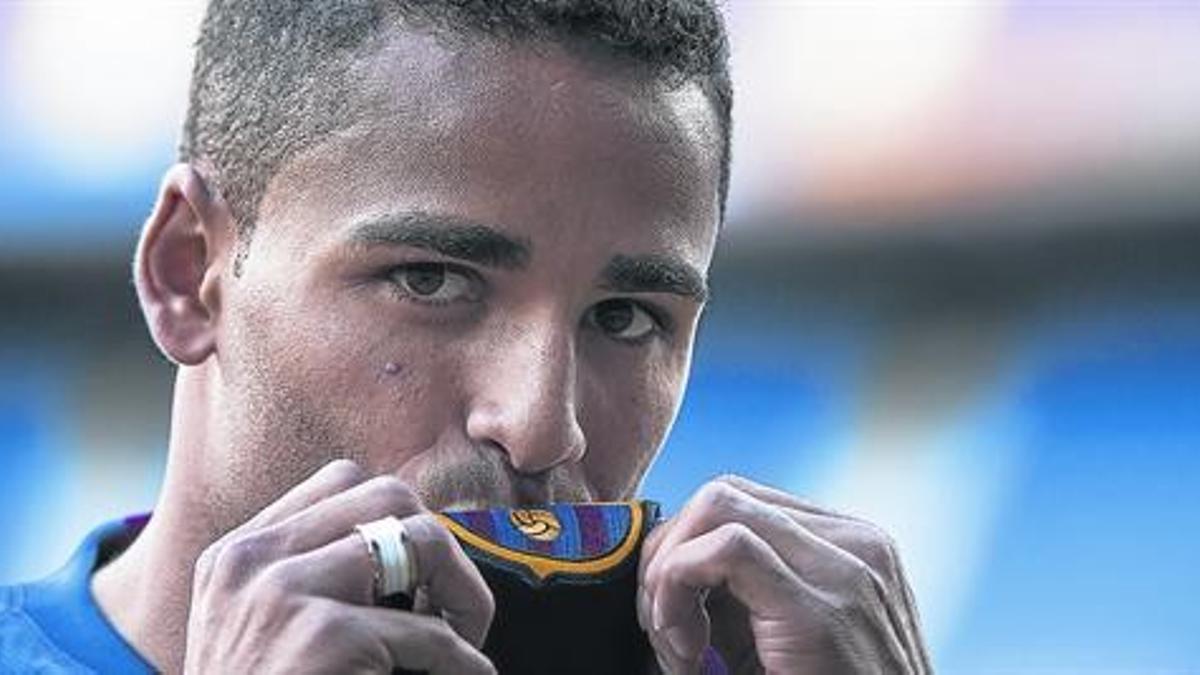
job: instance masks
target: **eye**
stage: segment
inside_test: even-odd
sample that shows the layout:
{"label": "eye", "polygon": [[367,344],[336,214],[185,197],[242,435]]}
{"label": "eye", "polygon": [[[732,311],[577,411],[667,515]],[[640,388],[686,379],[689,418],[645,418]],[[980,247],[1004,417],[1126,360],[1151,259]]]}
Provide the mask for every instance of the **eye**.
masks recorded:
{"label": "eye", "polygon": [[641,304],[625,299],[613,299],[600,302],[591,309],[589,320],[598,328],[613,338],[628,341],[638,341],[647,337],[660,328],[656,319]]}
{"label": "eye", "polygon": [[407,298],[420,302],[437,305],[474,300],[477,292],[473,278],[464,270],[459,270],[445,263],[415,263],[398,266],[389,272],[389,278],[395,284],[397,291]]}

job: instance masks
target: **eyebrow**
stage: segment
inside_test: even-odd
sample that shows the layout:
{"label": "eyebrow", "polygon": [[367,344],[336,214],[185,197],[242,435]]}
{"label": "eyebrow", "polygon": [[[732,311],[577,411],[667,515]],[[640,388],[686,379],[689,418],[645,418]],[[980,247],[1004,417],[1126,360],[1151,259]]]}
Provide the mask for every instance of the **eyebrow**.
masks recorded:
{"label": "eyebrow", "polygon": [[[449,257],[491,267],[513,270],[527,267],[533,248],[527,239],[510,237],[496,228],[456,216],[418,211],[394,214],[371,220],[354,227],[349,238],[353,244],[365,246],[384,245],[421,248]],[[675,257],[657,254],[640,255],[615,255],[601,273],[601,284],[607,289],[618,292],[635,293],[674,293],[702,305],[708,300],[709,292],[704,275],[689,264]]]}
{"label": "eyebrow", "polygon": [[620,255],[613,257],[602,272],[602,282],[605,287],[618,292],[660,292],[678,295],[700,304],[705,303],[709,296],[708,286],[704,276],[691,265],[674,257],[653,254],[632,256]]}
{"label": "eyebrow", "polygon": [[431,251],[445,256],[486,266],[507,269],[519,269],[527,266],[531,253],[531,245],[527,240],[515,238],[502,233],[499,229],[452,215],[410,212],[385,216],[356,226],[349,237],[352,243],[365,246],[382,245],[415,247]]}

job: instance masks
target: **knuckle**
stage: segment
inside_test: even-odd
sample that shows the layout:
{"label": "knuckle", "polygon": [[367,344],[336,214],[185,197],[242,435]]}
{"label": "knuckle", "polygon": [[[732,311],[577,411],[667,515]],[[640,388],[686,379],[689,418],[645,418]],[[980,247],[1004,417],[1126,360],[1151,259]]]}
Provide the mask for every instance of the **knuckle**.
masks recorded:
{"label": "knuckle", "polygon": [[386,646],[373,637],[373,633],[368,624],[356,613],[339,608],[334,602],[306,602],[292,614],[288,626],[294,630],[293,636],[299,644],[328,646],[329,651],[324,653],[336,660],[326,668],[314,668],[317,670],[335,672],[379,672],[390,660]]}
{"label": "knuckle", "polygon": [[861,522],[852,527],[844,547],[861,560],[868,567],[883,578],[889,580],[898,576],[899,560],[896,543],[892,537],[880,528],[870,523]]}
{"label": "knuckle", "polygon": [[207,580],[224,586],[237,585],[245,579],[267,559],[271,547],[268,536],[259,531],[238,536],[211,546],[202,555],[203,563],[199,563]]}
{"label": "knuckle", "polygon": [[865,554],[867,558],[866,562],[883,577],[890,580],[898,576],[899,569],[897,548],[893,540],[889,537],[872,539],[868,544]]}
{"label": "knuckle", "polygon": [[747,479],[733,473],[724,473],[717,476],[713,481],[713,482],[727,485],[735,488],[739,488],[749,482]]}
{"label": "knuckle", "polygon": [[751,557],[756,549],[757,537],[751,528],[741,523],[734,522],[723,525],[720,529],[722,547],[730,557],[744,558]]}
{"label": "knuckle", "polygon": [[365,480],[367,475],[364,469],[352,460],[341,458],[332,461],[324,466],[321,473],[327,479],[338,489],[347,489]]}
{"label": "knuckle", "polygon": [[312,604],[305,608],[299,622],[299,632],[307,644],[318,645],[325,645],[344,644],[347,633],[354,633],[354,623],[352,617],[342,617],[328,607]]}
{"label": "knuckle", "polygon": [[212,577],[219,551],[220,542],[215,542],[205,548],[197,558],[194,567],[194,577],[197,583],[205,586]]}
{"label": "knuckle", "polygon": [[413,490],[396,477],[384,475],[373,478],[369,481],[368,490],[369,499],[389,513],[409,513],[419,508],[420,502]]}
{"label": "knuckle", "polygon": [[871,604],[871,599],[878,596],[878,575],[865,563],[854,559],[846,560],[841,577],[840,592],[836,594],[838,601],[835,608],[841,616],[858,615],[864,612],[867,606]]}
{"label": "knuckle", "polygon": [[738,509],[745,498],[743,493],[726,480],[717,479],[707,483],[702,487],[698,497],[699,504],[703,509],[713,512],[731,512]]}
{"label": "knuckle", "polygon": [[429,633],[425,638],[434,653],[458,656],[465,649],[463,642],[446,622],[440,620],[432,623]]}
{"label": "knuckle", "polygon": [[456,634],[442,621],[440,625],[429,634],[429,639],[426,643],[434,657],[430,675],[444,673],[462,674],[473,673],[491,673],[496,672],[482,655]]}
{"label": "knuckle", "polygon": [[273,547],[273,535],[265,530],[260,530],[237,538],[222,549],[222,554],[218,560],[218,565],[240,569],[248,569],[256,566],[266,559]]}
{"label": "knuckle", "polygon": [[850,581],[851,587],[859,590],[869,588],[873,588],[876,578],[876,574],[872,568],[864,562],[858,561],[852,561],[849,565],[849,572],[848,576]]}
{"label": "knuckle", "polygon": [[459,557],[460,549],[455,538],[432,514],[422,513],[405,519],[405,525],[413,535],[429,549],[429,554],[440,560],[453,560]]}
{"label": "knuckle", "polygon": [[433,515],[424,514],[417,518],[431,534],[432,542],[440,554],[448,558],[458,558],[463,563],[469,562],[463,553],[454,535],[437,521]]}
{"label": "knuckle", "polygon": [[278,562],[269,565],[260,573],[254,582],[256,593],[263,601],[270,603],[281,603],[295,595],[300,577],[293,568],[293,566],[285,562]]}

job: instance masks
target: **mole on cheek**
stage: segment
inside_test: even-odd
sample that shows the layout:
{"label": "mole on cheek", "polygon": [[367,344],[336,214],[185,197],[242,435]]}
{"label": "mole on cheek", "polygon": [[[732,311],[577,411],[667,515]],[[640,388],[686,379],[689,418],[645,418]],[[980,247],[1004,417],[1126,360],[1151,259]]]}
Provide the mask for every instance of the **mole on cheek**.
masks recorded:
{"label": "mole on cheek", "polygon": [[389,375],[395,375],[399,373],[401,369],[398,363],[390,361],[383,366],[383,370],[384,374]]}

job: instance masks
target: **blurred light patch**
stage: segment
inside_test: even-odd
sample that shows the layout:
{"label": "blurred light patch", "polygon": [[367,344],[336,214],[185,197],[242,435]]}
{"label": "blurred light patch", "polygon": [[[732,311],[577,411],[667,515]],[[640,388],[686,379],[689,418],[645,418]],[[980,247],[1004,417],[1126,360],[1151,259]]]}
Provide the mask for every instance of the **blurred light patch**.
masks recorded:
{"label": "blurred light patch", "polygon": [[40,575],[63,561],[75,543],[60,536],[59,524],[72,517],[69,488],[60,479],[69,471],[73,450],[62,432],[61,412],[65,409],[61,374],[48,363],[0,345],[0,458],[3,462],[0,472],[0,578],[0,584]]}
{"label": "blurred light patch", "polygon": [[[808,215],[808,227],[912,226],[912,222],[949,205],[1030,197],[1030,193],[1081,190],[1098,199],[1112,181],[1141,190],[1147,201],[1161,197],[1152,184],[1164,174],[1200,155],[1200,2],[1100,2],[1060,3],[1016,2],[799,2],[738,3],[731,11],[738,110],[733,194],[734,220],[773,222],[762,214]],[[1109,182],[1103,187],[1088,187],[1098,176]]]}
{"label": "blurred light patch", "polygon": [[888,430],[850,427],[842,441],[841,460],[826,473],[814,500],[876,522],[895,539],[920,606],[923,627],[932,653],[941,655],[958,635],[958,629],[979,585],[992,545],[997,519],[1012,499],[1025,462],[1024,423],[1009,409],[1011,392],[1003,386],[988,387],[919,434],[888,434]]}
{"label": "blurred light patch", "polygon": [[1008,403],[1025,423],[1025,458],[1019,481],[999,510],[968,606],[942,656],[945,670],[977,669],[983,663],[994,672],[1196,672],[1200,665],[1200,641],[1195,639],[1200,621],[1200,543],[1194,535],[1200,499],[1196,484],[1200,476],[1200,395],[1200,318],[1194,302],[1155,306],[1119,305],[1101,301],[1049,306],[1029,327],[1017,369],[1023,380]]}
{"label": "blurred light patch", "polygon": [[706,318],[682,408],[663,449],[643,485],[643,495],[661,502],[669,514],[678,511],[702,484],[724,473],[735,473],[800,494],[813,493],[843,451],[836,443],[845,426],[853,423],[857,379],[860,375],[863,341],[857,325],[834,321],[811,327],[801,335],[778,323],[778,317],[765,317],[762,308],[721,306]]}
{"label": "blurred light patch", "polygon": [[738,107],[736,148],[739,163],[734,175],[740,198],[762,208],[765,198],[805,194],[846,161],[859,162],[905,144],[910,131],[921,122],[922,115],[948,95],[985,46],[985,40],[1000,14],[997,3],[805,2],[736,4],[731,14]]}
{"label": "blurred light patch", "polygon": [[185,107],[192,45],[202,10],[200,2],[159,2],[128,0],[21,2],[7,8],[3,59],[6,64],[5,94],[0,100],[9,126],[4,133],[19,142],[28,161],[67,180],[110,185],[125,180],[142,170],[147,158],[159,158],[164,147],[172,147]]}
{"label": "blurred light patch", "polygon": [[910,575],[931,649],[938,654],[950,640],[977,583],[979,571],[989,550],[995,519],[1011,495],[1023,461],[1024,423],[1012,411],[1011,401],[1016,384],[1011,376],[1013,331],[1005,319],[969,315],[896,326],[877,335],[869,357],[872,372],[859,383],[857,415],[836,441],[841,450],[838,461],[823,477],[814,494],[818,502],[864,517],[881,526],[895,538]]}

